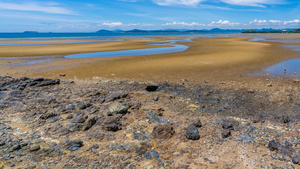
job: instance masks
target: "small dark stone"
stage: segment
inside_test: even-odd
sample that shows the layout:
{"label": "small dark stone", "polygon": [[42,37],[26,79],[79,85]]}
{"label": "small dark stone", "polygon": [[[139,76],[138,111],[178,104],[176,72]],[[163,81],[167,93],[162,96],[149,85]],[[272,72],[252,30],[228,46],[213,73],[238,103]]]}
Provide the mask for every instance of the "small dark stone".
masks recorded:
{"label": "small dark stone", "polygon": [[98,117],[96,116],[92,116],[94,117],[90,117],[90,118],[86,120],[85,124],[83,126],[82,130],[84,131],[90,129],[97,121]]}
{"label": "small dark stone", "polygon": [[171,138],[172,136],[175,132],[174,127],[170,124],[166,124],[164,125],[158,125],[153,128],[152,134],[154,138],[163,139]]}
{"label": "small dark stone", "polygon": [[154,96],[153,99],[154,101],[158,101],[159,99],[159,97],[158,96]]}
{"label": "small dark stone", "polygon": [[114,132],[122,129],[122,125],[120,120],[122,116],[120,115],[116,115],[114,116],[110,116],[106,118],[103,125],[103,129],[107,130],[108,131],[114,131]]}
{"label": "small dark stone", "polygon": [[295,164],[299,164],[300,166],[300,155],[295,155],[297,156],[292,157],[292,162]]}
{"label": "small dark stone", "polygon": [[9,152],[11,152],[19,150],[22,148],[20,144],[19,144],[12,146],[9,150]]}
{"label": "small dark stone", "polygon": [[271,140],[269,143],[268,148],[272,151],[279,150],[277,149],[281,146],[279,142],[279,141]]}
{"label": "small dark stone", "polygon": [[239,122],[235,120],[230,118],[230,119],[224,121],[222,125],[222,126],[224,129],[235,130],[233,129],[239,125]]}
{"label": "small dark stone", "polygon": [[154,158],[155,159],[159,161],[160,161],[159,155],[157,151],[147,151],[144,156],[146,159],[150,160]]}
{"label": "small dark stone", "polygon": [[66,118],[67,119],[72,119],[73,118],[73,114],[69,114]]}
{"label": "small dark stone", "polygon": [[5,145],[5,141],[0,141],[0,146],[4,146]]}
{"label": "small dark stone", "polygon": [[78,116],[74,118],[69,122],[74,123],[84,123],[86,119],[86,118],[82,116]]}
{"label": "small dark stone", "polygon": [[79,140],[67,140],[64,146],[65,148],[71,151],[76,151],[82,147],[83,145],[83,141]]}
{"label": "small dark stone", "polygon": [[186,130],[186,137],[189,139],[194,140],[198,140],[200,137],[199,132],[197,128],[193,123],[192,125],[188,126]]}
{"label": "small dark stone", "polygon": [[29,152],[32,152],[37,151],[41,148],[40,147],[39,145],[35,145],[31,147],[30,146]]}
{"label": "small dark stone", "polygon": [[222,135],[221,133],[222,137],[222,138],[226,138],[230,136],[231,136],[231,131],[229,130],[223,130]]}
{"label": "small dark stone", "polygon": [[149,92],[153,92],[157,90],[159,87],[159,85],[154,83],[150,84],[146,86],[146,90]]}
{"label": "small dark stone", "polygon": [[106,102],[108,102],[116,100],[127,97],[128,95],[128,93],[124,92],[113,92],[109,94],[105,99]]}
{"label": "small dark stone", "polygon": [[195,120],[192,124],[196,126],[197,127],[202,127],[202,124],[200,118],[199,118]]}

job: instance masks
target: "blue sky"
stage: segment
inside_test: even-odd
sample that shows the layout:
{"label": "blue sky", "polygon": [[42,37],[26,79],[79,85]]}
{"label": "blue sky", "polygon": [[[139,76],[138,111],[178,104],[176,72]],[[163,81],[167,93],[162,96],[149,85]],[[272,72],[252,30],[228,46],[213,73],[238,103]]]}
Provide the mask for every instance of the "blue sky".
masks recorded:
{"label": "blue sky", "polygon": [[43,32],[94,32],[101,29],[109,29],[107,30],[122,29],[126,30],[135,29],[188,29],[211,29],[216,27],[226,29],[277,28],[300,28],[300,0],[84,0],[45,0],[0,0],[0,32],[20,32],[28,30]]}

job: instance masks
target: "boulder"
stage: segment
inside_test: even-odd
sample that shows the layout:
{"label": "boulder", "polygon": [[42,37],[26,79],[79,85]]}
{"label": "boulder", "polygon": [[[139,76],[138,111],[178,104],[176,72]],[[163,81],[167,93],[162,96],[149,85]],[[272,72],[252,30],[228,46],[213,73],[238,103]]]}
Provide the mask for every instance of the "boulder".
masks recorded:
{"label": "boulder", "polygon": [[98,117],[97,116],[93,116],[93,117],[88,118],[82,128],[83,131],[90,129],[97,121]]}
{"label": "boulder", "polygon": [[109,131],[114,131],[114,132],[122,129],[122,125],[120,120],[122,116],[120,115],[116,115],[114,116],[110,116],[106,118],[103,124],[103,129]]}
{"label": "boulder", "polygon": [[221,133],[222,137],[222,138],[226,138],[230,136],[231,136],[231,130],[223,130],[222,135]]}
{"label": "boulder", "polygon": [[107,114],[108,116],[112,116],[116,114],[124,114],[122,115],[126,114],[129,108],[130,107],[126,104],[121,103],[117,102],[114,102],[113,104],[109,106]]}
{"label": "boulder", "polygon": [[67,140],[64,146],[65,148],[71,151],[76,151],[82,147],[83,145],[83,141],[79,140]]}
{"label": "boulder", "polygon": [[297,156],[292,157],[292,162],[295,164],[299,164],[300,166],[300,155],[295,155]]}
{"label": "boulder", "polygon": [[174,134],[175,132],[174,127],[170,124],[165,124],[163,125],[156,125],[153,129],[152,134],[154,138],[163,139],[171,138]]}
{"label": "boulder", "polygon": [[233,130],[238,127],[239,123],[239,122],[231,118],[230,119],[224,120],[222,124],[222,127],[225,129]]}
{"label": "boulder", "polygon": [[271,140],[269,143],[268,148],[272,151],[279,150],[277,149],[281,146],[279,142],[279,141]]}
{"label": "boulder", "polygon": [[149,83],[151,84],[147,84],[146,89],[148,92],[153,92],[157,91],[157,90],[159,87],[160,86],[156,83]]}
{"label": "boulder", "polygon": [[197,128],[194,124],[192,124],[188,126],[186,130],[186,137],[189,139],[194,140],[198,140],[200,137],[199,132]]}

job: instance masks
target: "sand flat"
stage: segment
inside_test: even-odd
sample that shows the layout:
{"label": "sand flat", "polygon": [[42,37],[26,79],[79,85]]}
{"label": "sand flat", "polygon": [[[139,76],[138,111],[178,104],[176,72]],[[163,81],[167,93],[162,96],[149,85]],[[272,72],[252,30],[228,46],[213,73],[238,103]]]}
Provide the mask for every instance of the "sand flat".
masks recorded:
{"label": "sand flat", "polygon": [[[51,78],[58,77],[59,74],[67,74],[66,78],[91,79],[97,77],[104,78],[165,81],[165,80],[178,82],[183,79],[187,79],[191,82],[197,82],[204,79],[213,80],[239,79],[243,76],[247,76],[249,74],[285,60],[296,58],[300,55],[298,52],[289,50],[281,46],[277,43],[263,42],[250,42],[248,39],[219,37],[211,38],[199,37],[190,42],[180,42],[179,44],[190,46],[188,50],[181,52],[154,55],[100,58],[76,59],[65,59],[63,58],[39,64],[27,66],[19,66],[11,67],[8,65],[2,66],[1,71],[11,75],[37,77],[41,76]],[[56,45],[34,46],[21,46],[3,47],[6,49],[1,51],[1,56],[25,56],[56,55],[91,52],[134,49],[157,47],[163,47],[159,45],[148,45],[148,42],[152,42],[173,39],[183,39],[183,37],[161,37],[148,39],[147,38],[127,38],[125,41],[89,44]],[[10,59],[1,62],[1,64],[5,65]]]}

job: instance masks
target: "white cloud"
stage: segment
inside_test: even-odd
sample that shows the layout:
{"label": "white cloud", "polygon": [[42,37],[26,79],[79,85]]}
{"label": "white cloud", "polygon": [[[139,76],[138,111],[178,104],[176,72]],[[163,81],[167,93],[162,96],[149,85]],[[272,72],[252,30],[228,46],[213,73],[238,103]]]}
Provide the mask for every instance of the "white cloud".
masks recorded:
{"label": "white cloud", "polygon": [[194,22],[190,23],[182,22],[173,22],[171,23],[167,23],[162,25],[165,26],[203,26],[206,24],[202,24]]}
{"label": "white cloud", "polygon": [[59,14],[73,14],[73,12],[69,10],[62,7],[59,7],[57,3],[47,3],[41,4],[33,2],[27,3],[10,3],[0,2],[0,9],[12,10],[27,11],[35,11],[48,13]]}
{"label": "white cloud", "polygon": [[246,6],[265,7],[265,5],[281,4],[284,3],[284,0],[219,0],[225,3],[233,5]]}
{"label": "white cloud", "polygon": [[[265,5],[283,4],[287,0],[216,0],[212,2],[215,3],[219,1],[232,5],[245,6],[261,7],[265,7]],[[207,1],[210,1],[208,0],[151,0],[155,3],[162,6],[171,6],[180,5],[191,6],[195,6],[199,5],[199,3]],[[125,1],[131,1],[129,0],[122,0]],[[213,7],[217,8],[219,7],[215,6]],[[138,1],[136,0],[130,0],[133,1]]]}
{"label": "white cloud", "polygon": [[112,27],[121,26],[124,24],[121,22],[112,22],[110,23],[104,23],[101,25]]}
{"label": "white cloud", "polygon": [[217,21],[212,21],[210,25],[209,23],[208,26],[226,26],[224,25],[231,26],[236,26],[241,24],[239,23],[231,23],[230,21],[226,20],[221,20]]}
{"label": "white cloud", "polygon": [[155,3],[162,6],[167,6],[180,5],[191,6],[195,6],[199,4],[201,2],[206,0],[151,0]]}
{"label": "white cloud", "polygon": [[266,26],[275,28],[279,28],[294,27],[299,27],[300,25],[300,20],[298,19],[293,20],[289,21],[273,20],[258,20],[256,19],[252,21],[247,25],[252,26],[262,26],[260,27],[265,26],[266,28]]}

